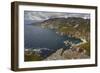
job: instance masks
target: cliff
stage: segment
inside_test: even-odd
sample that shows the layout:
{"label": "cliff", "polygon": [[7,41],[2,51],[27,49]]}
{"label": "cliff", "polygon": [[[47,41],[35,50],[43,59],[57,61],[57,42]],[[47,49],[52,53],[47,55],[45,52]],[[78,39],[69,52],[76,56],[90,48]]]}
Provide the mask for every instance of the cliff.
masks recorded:
{"label": "cliff", "polygon": [[65,60],[69,59],[67,60],[72,59],[86,59],[90,57],[87,55],[86,54],[86,50],[77,48],[73,48],[71,49],[65,50],[63,54],[61,55],[63,48],[59,49],[54,53],[50,55],[50,56],[43,60]]}

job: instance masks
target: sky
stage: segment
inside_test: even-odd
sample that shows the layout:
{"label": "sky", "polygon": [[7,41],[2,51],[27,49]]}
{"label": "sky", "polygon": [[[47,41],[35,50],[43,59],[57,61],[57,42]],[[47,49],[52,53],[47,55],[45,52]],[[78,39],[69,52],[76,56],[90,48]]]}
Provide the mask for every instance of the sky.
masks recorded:
{"label": "sky", "polygon": [[90,14],[82,13],[73,13],[59,12],[51,12],[37,11],[24,11],[24,20],[46,20],[52,18],[61,18],[74,17],[79,17],[83,18],[88,19],[90,18]]}

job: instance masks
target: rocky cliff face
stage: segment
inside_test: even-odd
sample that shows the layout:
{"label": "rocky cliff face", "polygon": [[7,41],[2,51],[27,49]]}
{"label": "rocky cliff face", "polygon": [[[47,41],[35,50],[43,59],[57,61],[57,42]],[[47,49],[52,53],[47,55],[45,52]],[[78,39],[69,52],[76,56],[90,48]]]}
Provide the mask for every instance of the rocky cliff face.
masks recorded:
{"label": "rocky cliff face", "polygon": [[62,48],[58,50],[57,51],[45,59],[43,60],[61,60],[74,59],[86,59],[90,57],[84,53],[86,53],[86,50],[78,48],[74,48],[66,50],[65,50],[63,54],[61,55],[63,48]]}
{"label": "rocky cliff face", "polygon": [[[78,18],[74,17],[70,17],[66,18],[54,18],[46,20],[41,23],[41,25],[47,25],[45,26],[51,25],[56,26],[54,25],[58,26],[56,25],[61,26],[71,27],[69,26],[73,27],[78,24],[79,25],[83,26],[88,26],[89,25],[90,21],[89,19]],[[78,26],[78,28],[79,28],[79,27]],[[87,24],[88,24],[88,25],[87,25]]]}
{"label": "rocky cliff face", "polygon": [[70,18],[54,18],[46,20],[40,23],[43,28],[47,28],[56,30],[58,34],[59,33],[62,34],[67,35],[78,38],[81,37],[87,39],[85,40],[89,40],[90,34],[89,35],[90,31],[90,19],[86,19],[73,17],[68,17]]}

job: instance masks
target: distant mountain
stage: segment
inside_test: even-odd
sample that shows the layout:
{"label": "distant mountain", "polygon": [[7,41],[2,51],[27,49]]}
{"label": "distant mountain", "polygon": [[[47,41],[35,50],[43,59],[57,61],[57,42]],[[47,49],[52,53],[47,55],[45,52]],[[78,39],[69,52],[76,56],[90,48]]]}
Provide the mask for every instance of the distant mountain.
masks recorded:
{"label": "distant mountain", "polygon": [[[89,26],[90,20],[91,19],[86,19],[75,17],[69,17],[67,18],[52,18],[45,20],[38,21],[34,20],[31,21],[31,24],[34,24],[34,23],[40,25],[45,26],[51,26],[52,24],[53,27],[58,26],[74,26],[78,24],[80,25],[85,24],[83,25]],[[32,22],[33,22],[33,23],[32,23]]]}
{"label": "distant mountain", "polygon": [[67,18],[52,18],[44,21],[40,23],[41,27],[46,28],[53,29],[57,31],[57,33],[68,35],[76,37],[83,37],[87,39],[88,40],[89,40],[90,26],[90,19],[87,19],[75,17],[69,17]]}
{"label": "distant mountain", "polygon": [[51,18],[46,20],[34,22],[30,24],[34,25],[39,26],[43,28],[47,28],[51,29],[56,30],[56,33],[58,33],[62,35],[67,35],[78,38],[80,37],[84,38],[88,40],[91,38],[89,38],[90,36],[89,32],[90,34],[90,19],[86,19],[78,17],[69,17],[67,18]]}
{"label": "distant mountain", "polygon": [[[80,24],[81,25],[82,24],[89,24],[90,20],[88,19],[79,18],[73,17],[70,17],[66,18],[54,18],[46,20],[41,23],[41,24],[45,25],[43,24],[48,25],[63,25],[68,26]],[[89,25],[87,25],[87,26],[88,26]]]}

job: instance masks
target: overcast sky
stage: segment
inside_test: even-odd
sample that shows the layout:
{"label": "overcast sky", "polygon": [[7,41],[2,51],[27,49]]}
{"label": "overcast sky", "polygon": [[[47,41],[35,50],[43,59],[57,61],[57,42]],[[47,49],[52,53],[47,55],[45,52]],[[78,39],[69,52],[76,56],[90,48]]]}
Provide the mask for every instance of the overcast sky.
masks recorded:
{"label": "overcast sky", "polygon": [[60,17],[64,18],[71,17],[79,17],[83,18],[88,19],[90,18],[90,14],[82,13],[72,13],[58,12],[50,12],[36,11],[24,11],[24,20],[45,20],[51,18],[56,18]]}

